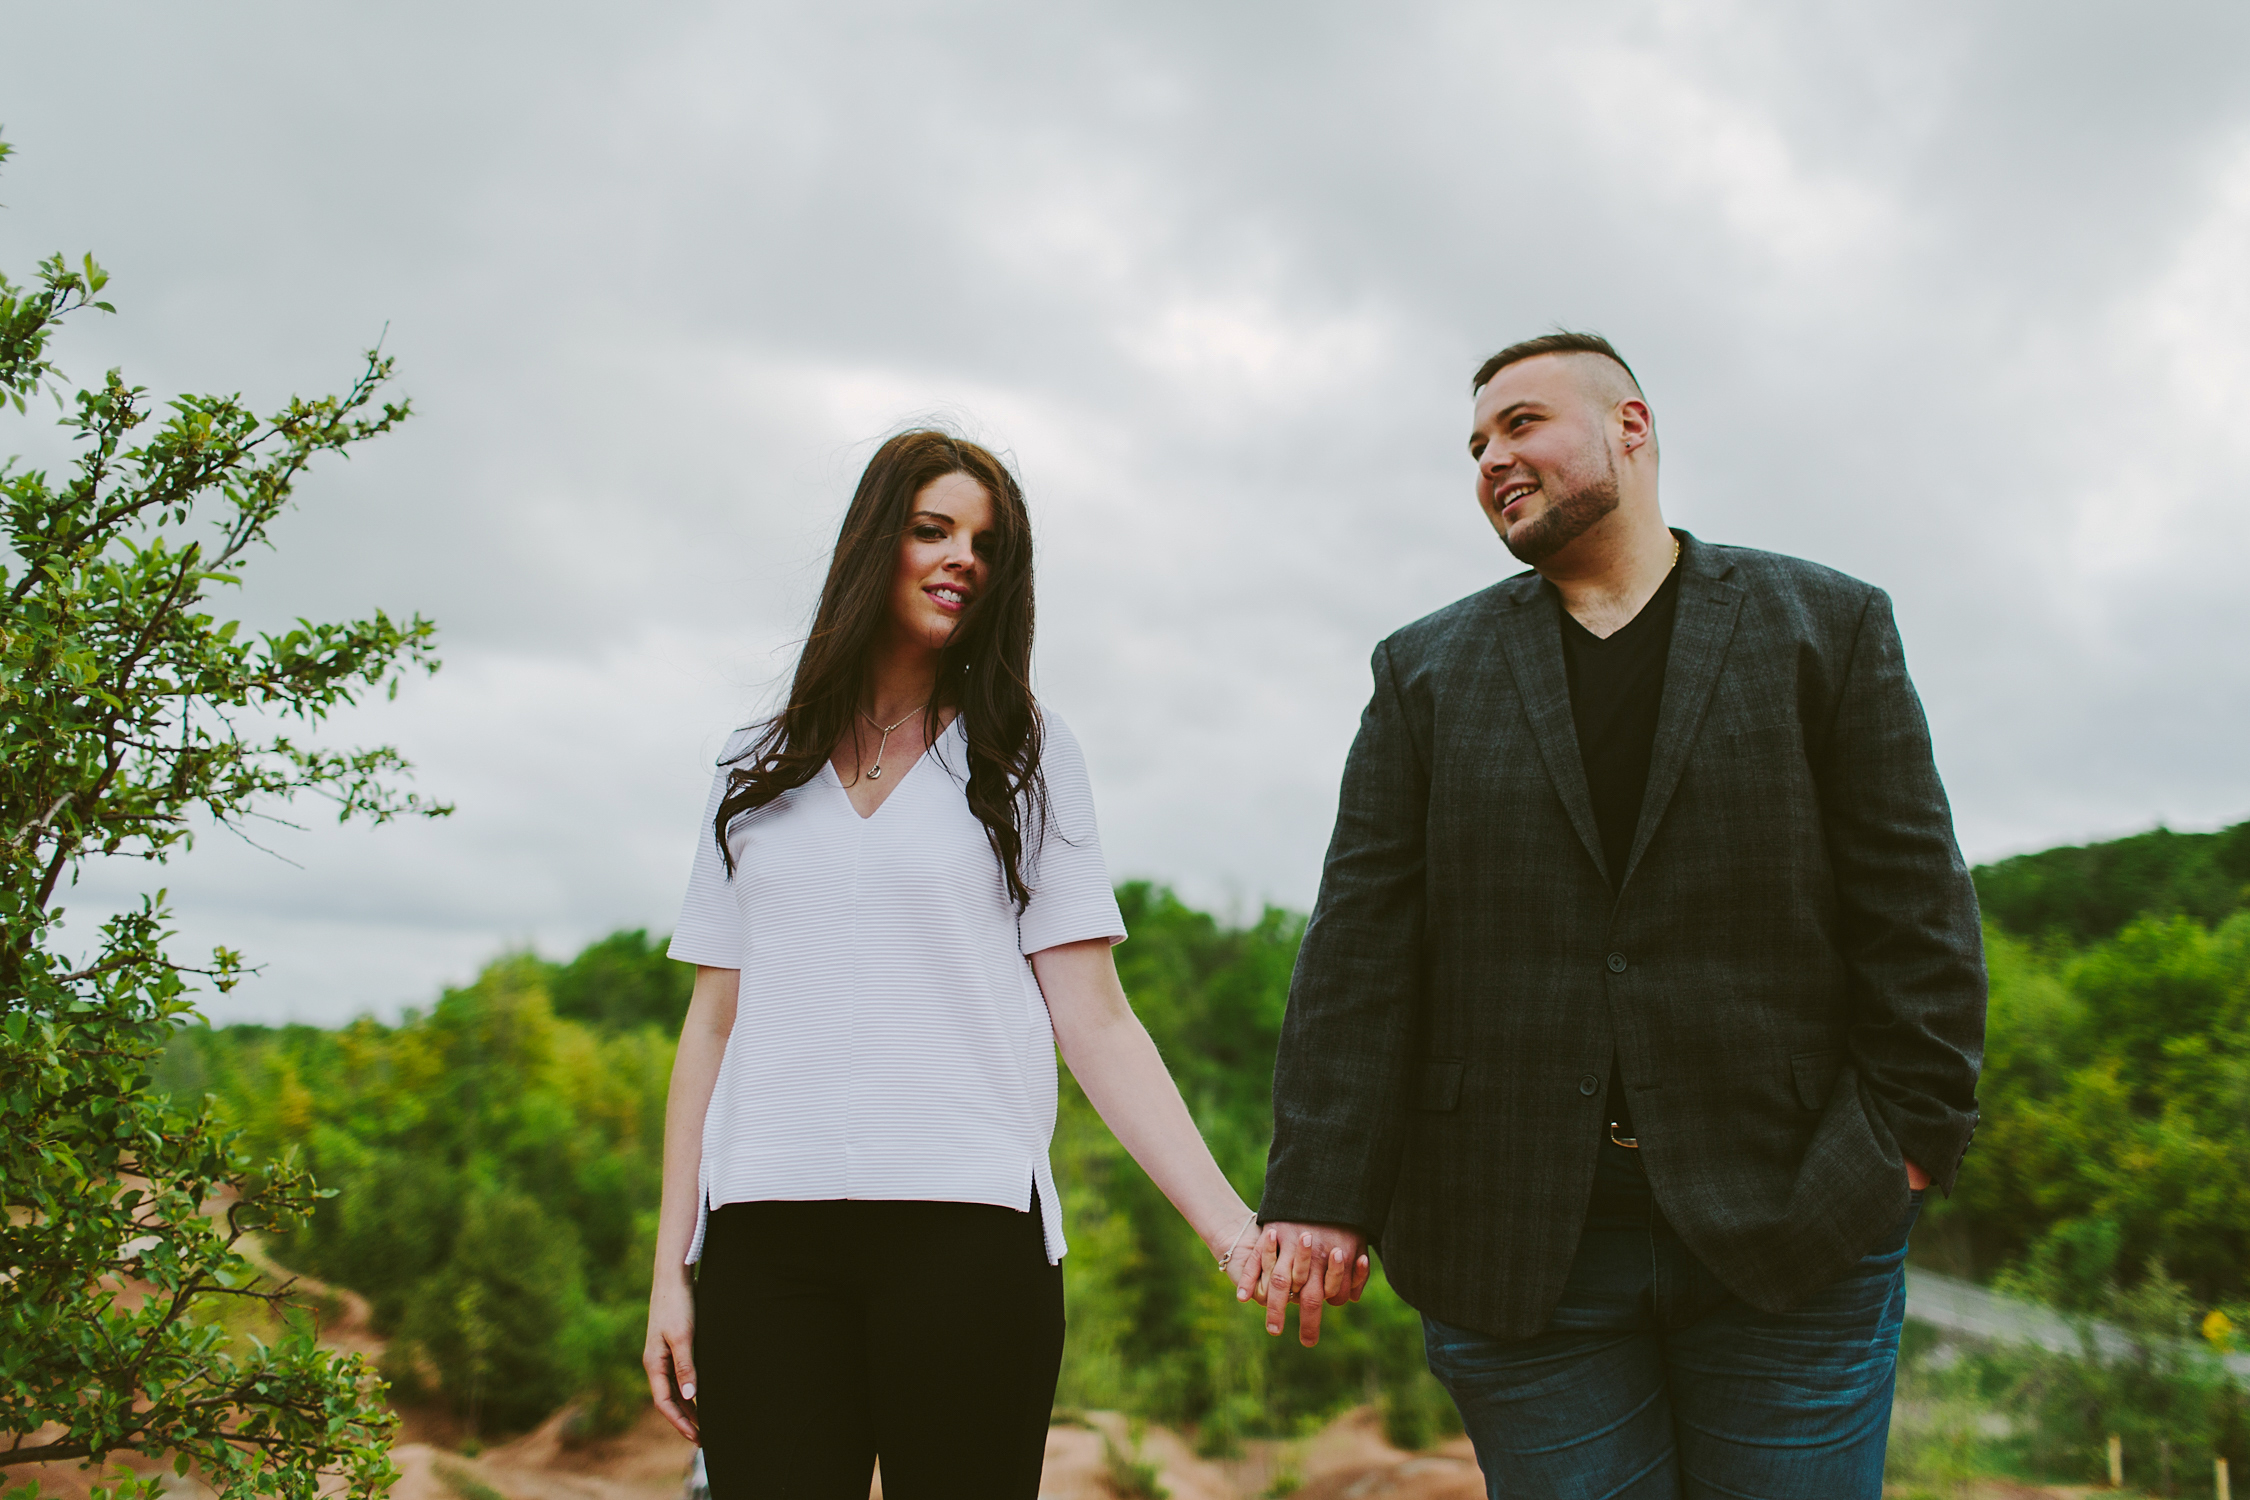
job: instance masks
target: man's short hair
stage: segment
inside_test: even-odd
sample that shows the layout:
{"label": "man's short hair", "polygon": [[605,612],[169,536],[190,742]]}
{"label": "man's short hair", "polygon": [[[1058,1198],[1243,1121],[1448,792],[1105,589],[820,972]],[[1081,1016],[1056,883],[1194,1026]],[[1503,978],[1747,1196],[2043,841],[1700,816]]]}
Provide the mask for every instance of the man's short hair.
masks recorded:
{"label": "man's short hair", "polygon": [[1472,397],[1481,391],[1501,369],[1520,361],[1542,355],[1560,353],[1586,353],[1598,355],[1613,362],[1623,370],[1638,392],[1639,383],[1628,365],[1606,338],[1596,333],[1559,330],[1553,333],[1542,335],[1515,343],[1486,359],[1476,372],[1472,382]]}

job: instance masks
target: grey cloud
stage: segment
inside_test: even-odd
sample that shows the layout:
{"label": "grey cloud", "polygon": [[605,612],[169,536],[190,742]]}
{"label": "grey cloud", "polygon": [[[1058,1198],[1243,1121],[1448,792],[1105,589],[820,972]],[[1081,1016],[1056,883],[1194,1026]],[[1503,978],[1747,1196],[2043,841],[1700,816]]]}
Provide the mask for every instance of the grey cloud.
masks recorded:
{"label": "grey cloud", "polygon": [[421,415],[355,461],[316,476],[246,607],[262,622],[382,606],[436,615],[453,665],[437,684],[338,729],[403,743],[461,818],[423,831],[305,835],[301,873],[207,845],[175,878],[190,936],[266,944],[276,970],[215,1009],[311,1015],[403,1002],[509,940],[568,944],[615,922],[665,923],[716,737],[767,692],[810,605],[829,532],[870,438],[919,412],[946,410],[1017,456],[1041,523],[1042,689],[1089,746],[1113,865],[1215,899],[1308,902],[1371,645],[1383,632],[1513,569],[1466,499],[1464,376],[1492,346],[1555,322],[1604,328],[1628,350],[1660,413],[1669,512],[1704,536],[1808,554],[1892,590],[1971,853],[2250,813],[2243,506],[2250,449],[2228,429],[2250,380],[2250,306],[2225,268],[2250,261],[2250,17],[2237,6],[1643,4],[1594,9],[1464,4],[1293,7],[784,6],[229,8],[221,19],[154,4],[15,17],[0,74],[17,161],[0,184],[0,243],[15,268],[50,248],[94,248],[117,272],[122,318],[74,331],[64,354],[80,375],[117,362],[156,388],[333,388],[384,323]]}

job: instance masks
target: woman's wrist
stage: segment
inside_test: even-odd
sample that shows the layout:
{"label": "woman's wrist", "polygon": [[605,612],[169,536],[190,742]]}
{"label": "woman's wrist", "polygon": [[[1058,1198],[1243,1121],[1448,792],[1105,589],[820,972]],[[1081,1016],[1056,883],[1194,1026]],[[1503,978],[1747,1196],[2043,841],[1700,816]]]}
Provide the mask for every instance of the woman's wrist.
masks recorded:
{"label": "woman's wrist", "polygon": [[1209,1223],[1201,1235],[1214,1260],[1224,1265],[1230,1253],[1239,1253],[1239,1247],[1255,1238],[1255,1210],[1237,1200],[1235,1208]]}

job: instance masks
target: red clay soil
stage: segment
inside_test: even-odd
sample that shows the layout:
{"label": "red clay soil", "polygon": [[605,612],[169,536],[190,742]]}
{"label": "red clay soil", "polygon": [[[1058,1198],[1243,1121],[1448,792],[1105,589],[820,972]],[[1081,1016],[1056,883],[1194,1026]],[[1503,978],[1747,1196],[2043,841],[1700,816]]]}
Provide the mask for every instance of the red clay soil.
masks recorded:
{"label": "red clay soil", "polygon": [[[1400,1452],[1383,1441],[1375,1412],[1362,1408],[1302,1443],[1251,1443],[1243,1456],[1229,1460],[1200,1460],[1178,1434],[1153,1426],[1144,1433],[1138,1454],[1159,1469],[1159,1482],[1178,1500],[1245,1500],[1264,1494],[1277,1476],[1292,1467],[1303,1479],[1297,1500],[1484,1500],[1484,1483],[1463,1439],[1419,1455]],[[679,1500],[692,1451],[653,1411],[620,1436],[575,1446],[563,1442],[564,1415],[525,1436],[470,1458],[428,1441],[401,1442],[394,1455],[402,1476],[392,1500],[476,1500],[480,1487],[510,1500]],[[1056,1426],[1049,1434],[1041,1500],[1115,1500],[1104,1442],[1127,1448],[1126,1422],[1116,1413],[1092,1413],[1080,1424]],[[118,1466],[99,1476],[66,1463],[4,1472],[8,1484],[37,1475],[44,1496],[86,1500],[91,1484],[121,1478]],[[2082,1488],[2039,1488],[1989,1481],[1969,1489],[1962,1500],[2054,1500],[2115,1493]],[[168,1493],[186,1500],[209,1496],[201,1484],[165,1475]],[[146,1475],[159,1466],[134,1457],[130,1467]],[[870,1500],[882,1495],[879,1475]]]}
{"label": "red clay soil", "polygon": [[[1304,1500],[1481,1500],[1485,1487],[1464,1442],[1425,1454],[1406,1454],[1384,1443],[1373,1411],[1354,1412],[1303,1444],[1253,1443],[1239,1459],[1200,1460],[1179,1434],[1154,1426],[1143,1433],[1138,1457],[1158,1467],[1160,1484],[1177,1500],[1245,1500],[1262,1494],[1284,1468],[1294,1467],[1305,1483],[1297,1493]],[[565,1418],[558,1416],[527,1436],[469,1459],[427,1443],[403,1443],[395,1452],[403,1476],[392,1500],[463,1500],[481,1485],[510,1500],[677,1500],[692,1451],[652,1410],[630,1432],[578,1448],[562,1441]],[[1091,1413],[1080,1423],[1056,1426],[1049,1433],[1041,1500],[1116,1500],[1108,1476],[1110,1447],[1131,1452],[1125,1419],[1116,1413]],[[879,1474],[870,1499],[882,1496]]]}

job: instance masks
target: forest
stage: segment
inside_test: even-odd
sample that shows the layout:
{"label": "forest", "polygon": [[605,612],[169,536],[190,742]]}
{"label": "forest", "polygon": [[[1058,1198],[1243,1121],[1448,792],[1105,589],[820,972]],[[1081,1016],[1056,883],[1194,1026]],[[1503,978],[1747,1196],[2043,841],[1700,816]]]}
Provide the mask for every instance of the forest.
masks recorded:
{"label": "forest", "polygon": [[[165,1089],[214,1095],[254,1152],[295,1155],[333,1195],[273,1252],[288,1265],[364,1294],[391,1346],[384,1372],[400,1402],[443,1402],[476,1433],[517,1431],[575,1400],[588,1431],[624,1424],[645,1400],[638,1363],[656,1201],[664,1090],[690,975],[638,930],[600,940],[566,963],[514,954],[392,1026],[365,1019],[339,1029],[196,1026],[179,1032],[159,1075]],[[2250,1320],[2250,869],[2250,822],[2213,834],[2154,833],[2010,859],[1975,871],[1986,922],[1993,995],[1980,1129],[1953,1199],[1932,1203],[1916,1236],[1915,1259],[1936,1268],[2024,1285],[2091,1312],[2147,1284],[2248,1327]],[[1205,1452],[1224,1452],[1246,1435],[1298,1433],[1361,1401],[1377,1401],[1395,1442],[1419,1447],[1451,1422],[1450,1407],[1422,1367],[1417,1319],[1376,1276],[1363,1303],[1332,1319],[1316,1351],[1272,1339],[1234,1303],[1194,1237],[1109,1135],[1067,1076],[1054,1154],[1073,1251],[1065,1260],[1070,1336],[1059,1406],[1124,1410],[1193,1431]],[[1303,919],[1275,908],[1239,928],[1187,907],[1162,887],[1136,882],[1119,890],[1131,938],[1116,951],[1123,980],[1224,1167],[1253,1202],[1263,1170],[1271,1062]]]}

